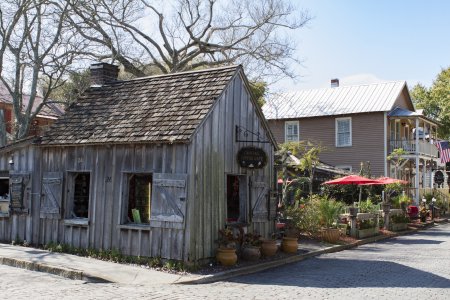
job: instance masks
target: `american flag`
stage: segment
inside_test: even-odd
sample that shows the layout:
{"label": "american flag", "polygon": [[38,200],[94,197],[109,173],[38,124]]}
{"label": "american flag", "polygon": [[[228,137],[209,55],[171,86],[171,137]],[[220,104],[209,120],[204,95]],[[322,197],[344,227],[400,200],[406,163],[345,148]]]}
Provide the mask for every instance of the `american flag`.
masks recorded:
{"label": "american flag", "polygon": [[441,141],[436,143],[438,144],[436,145],[440,153],[440,157],[441,163],[445,163],[450,162],[450,146],[448,141]]}

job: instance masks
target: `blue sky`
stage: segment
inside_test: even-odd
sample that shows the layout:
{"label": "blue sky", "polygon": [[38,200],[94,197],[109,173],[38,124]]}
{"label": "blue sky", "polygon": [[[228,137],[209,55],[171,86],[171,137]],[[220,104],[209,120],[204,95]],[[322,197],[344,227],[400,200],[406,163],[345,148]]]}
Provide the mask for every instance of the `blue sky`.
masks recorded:
{"label": "blue sky", "polygon": [[307,27],[299,30],[294,38],[297,43],[297,56],[303,60],[303,66],[295,69],[301,77],[295,82],[289,79],[283,80],[273,85],[270,91],[285,90],[292,90],[328,87],[331,78],[339,78],[341,85],[368,83],[379,81],[406,80],[410,88],[419,82],[429,87],[442,68],[450,67],[450,1],[442,0],[306,0],[299,1],[292,0],[295,5],[307,9],[314,18]]}

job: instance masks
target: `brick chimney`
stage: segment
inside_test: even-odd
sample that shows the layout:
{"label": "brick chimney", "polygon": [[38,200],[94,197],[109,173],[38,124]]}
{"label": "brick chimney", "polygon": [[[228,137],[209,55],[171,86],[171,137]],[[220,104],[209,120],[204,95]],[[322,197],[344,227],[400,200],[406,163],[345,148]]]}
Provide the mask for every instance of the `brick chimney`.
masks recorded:
{"label": "brick chimney", "polygon": [[91,86],[96,85],[102,85],[116,81],[118,76],[119,70],[118,66],[106,63],[95,63],[97,64],[92,64],[90,67],[90,80]]}
{"label": "brick chimney", "polygon": [[337,87],[339,87],[339,79],[335,78],[336,79],[331,79],[331,86],[332,88]]}

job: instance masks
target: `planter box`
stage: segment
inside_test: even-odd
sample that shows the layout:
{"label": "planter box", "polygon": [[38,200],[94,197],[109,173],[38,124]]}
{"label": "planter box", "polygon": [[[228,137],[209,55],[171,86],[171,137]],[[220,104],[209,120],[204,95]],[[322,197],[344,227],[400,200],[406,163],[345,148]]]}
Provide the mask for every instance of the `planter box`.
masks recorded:
{"label": "planter box", "polygon": [[374,227],[376,228],[372,228],[366,229],[358,230],[358,238],[363,238],[379,235],[378,228]]}
{"label": "planter box", "polygon": [[391,227],[392,231],[402,231],[407,230],[408,226],[408,224],[406,223],[391,223]]}

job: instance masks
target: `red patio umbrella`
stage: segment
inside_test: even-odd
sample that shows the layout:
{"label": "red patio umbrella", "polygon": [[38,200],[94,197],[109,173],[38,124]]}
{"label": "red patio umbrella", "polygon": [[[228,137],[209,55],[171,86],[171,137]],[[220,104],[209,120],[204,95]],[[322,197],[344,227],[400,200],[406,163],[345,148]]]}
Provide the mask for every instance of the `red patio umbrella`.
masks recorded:
{"label": "red patio umbrella", "polygon": [[383,185],[397,183],[404,184],[408,184],[408,181],[398,179],[387,177],[381,177],[376,179],[377,182],[375,183],[368,183],[363,185]]}
{"label": "red patio umbrella", "polygon": [[344,185],[349,184],[354,184],[358,185],[365,184],[380,184],[377,180],[373,179],[369,179],[361,176],[355,175],[350,175],[348,176],[347,176],[332,180],[324,182],[323,184],[340,184]]}
{"label": "red patio umbrella", "polygon": [[[355,175],[350,175],[348,176],[347,176],[332,180],[324,182],[324,184],[335,184],[346,185],[350,184],[361,185],[366,184],[373,183],[377,183],[379,182],[373,179],[369,179],[361,176]],[[359,203],[361,200],[362,192],[362,188],[360,185],[359,197]]]}

